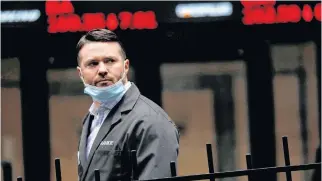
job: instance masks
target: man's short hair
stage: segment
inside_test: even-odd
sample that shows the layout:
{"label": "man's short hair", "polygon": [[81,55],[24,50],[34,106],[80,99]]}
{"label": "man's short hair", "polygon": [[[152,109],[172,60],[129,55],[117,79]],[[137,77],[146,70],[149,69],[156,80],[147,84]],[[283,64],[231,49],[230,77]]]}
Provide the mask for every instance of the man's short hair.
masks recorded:
{"label": "man's short hair", "polygon": [[121,48],[121,53],[123,57],[124,61],[126,58],[126,53],[124,48],[122,44],[117,35],[113,32],[107,29],[93,29],[82,36],[77,44],[76,49],[78,65],[80,63],[79,58],[79,53],[82,47],[86,44],[92,42],[118,42]]}

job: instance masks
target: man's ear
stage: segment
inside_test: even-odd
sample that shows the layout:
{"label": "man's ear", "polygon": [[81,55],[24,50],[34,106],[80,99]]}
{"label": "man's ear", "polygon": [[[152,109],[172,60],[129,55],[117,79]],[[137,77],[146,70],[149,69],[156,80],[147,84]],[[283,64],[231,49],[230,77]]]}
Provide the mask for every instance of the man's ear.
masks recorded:
{"label": "man's ear", "polygon": [[81,69],[78,65],[77,68],[77,69],[80,79],[82,76],[82,74]]}
{"label": "man's ear", "polygon": [[126,59],[124,63],[125,65],[125,70],[126,74],[128,74],[130,66],[130,62],[129,59]]}

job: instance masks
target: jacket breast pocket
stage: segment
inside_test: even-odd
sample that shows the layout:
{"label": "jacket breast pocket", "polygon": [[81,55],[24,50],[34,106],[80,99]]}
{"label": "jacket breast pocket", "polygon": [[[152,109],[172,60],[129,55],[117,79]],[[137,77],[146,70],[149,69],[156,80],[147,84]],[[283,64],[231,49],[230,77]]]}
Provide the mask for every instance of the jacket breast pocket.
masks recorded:
{"label": "jacket breast pocket", "polygon": [[122,150],[116,149],[112,147],[104,146],[100,146],[96,151],[96,160],[101,163],[101,168],[107,172],[109,172],[109,176],[110,175],[112,180],[121,176],[124,171],[124,163],[122,160]]}
{"label": "jacket breast pocket", "polygon": [[102,155],[107,155],[111,153],[112,151],[113,153],[113,148],[111,147],[103,146],[99,146],[99,147],[96,152],[97,154]]}
{"label": "jacket breast pocket", "polygon": [[99,146],[99,147],[96,152],[97,154],[102,155],[106,155],[113,156],[118,157],[116,156],[121,156],[122,152],[122,150],[117,148],[114,148],[110,146]]}

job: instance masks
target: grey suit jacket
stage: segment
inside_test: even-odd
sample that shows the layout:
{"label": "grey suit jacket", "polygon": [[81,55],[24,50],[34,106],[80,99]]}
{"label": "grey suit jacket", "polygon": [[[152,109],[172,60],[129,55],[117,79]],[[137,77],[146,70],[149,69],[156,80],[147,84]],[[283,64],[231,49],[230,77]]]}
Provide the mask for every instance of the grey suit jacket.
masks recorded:
{"label": "grey suit jacket", "polygon": [[[130,180],[133,174],[134,179],[144,180],[156,178],[171,177],[170,166],[170,161],[177,161],[179,146],[179,134],[175,125],[162,108],[147,98],[141,95],[137,87],[133,82],[130,88],[119,103],[113,108],[102,125],[95,139],[87,160],[85,154],[89,123],[92,116],[86,115],[83,124],[83,128],[79,145],[79,152],[78,175],[80,181],[94,181],[94,170],[99,168],[100,172],[101,181],[120,180]],[[137,150],[137,166],[132,174],[130,158],[131,150]]]}

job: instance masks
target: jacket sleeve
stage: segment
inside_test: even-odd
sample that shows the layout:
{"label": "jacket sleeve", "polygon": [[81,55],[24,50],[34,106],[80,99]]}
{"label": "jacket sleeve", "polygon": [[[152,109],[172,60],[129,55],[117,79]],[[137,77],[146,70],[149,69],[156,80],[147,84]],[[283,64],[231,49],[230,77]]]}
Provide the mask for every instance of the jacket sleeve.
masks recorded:
{"label": "jacket sleeve", "polygon": [[158,116],[144,116],[136,125],[135,138],[135,142],[134,146],[137,153],[137,166],[134,172],[136,179],[141,180],[153,179],[158,178],[171,177],[170,162],[173,161],[177,162],[177,160],[179,149],[179,134],[177,129],[173,122],[164,117]]}

